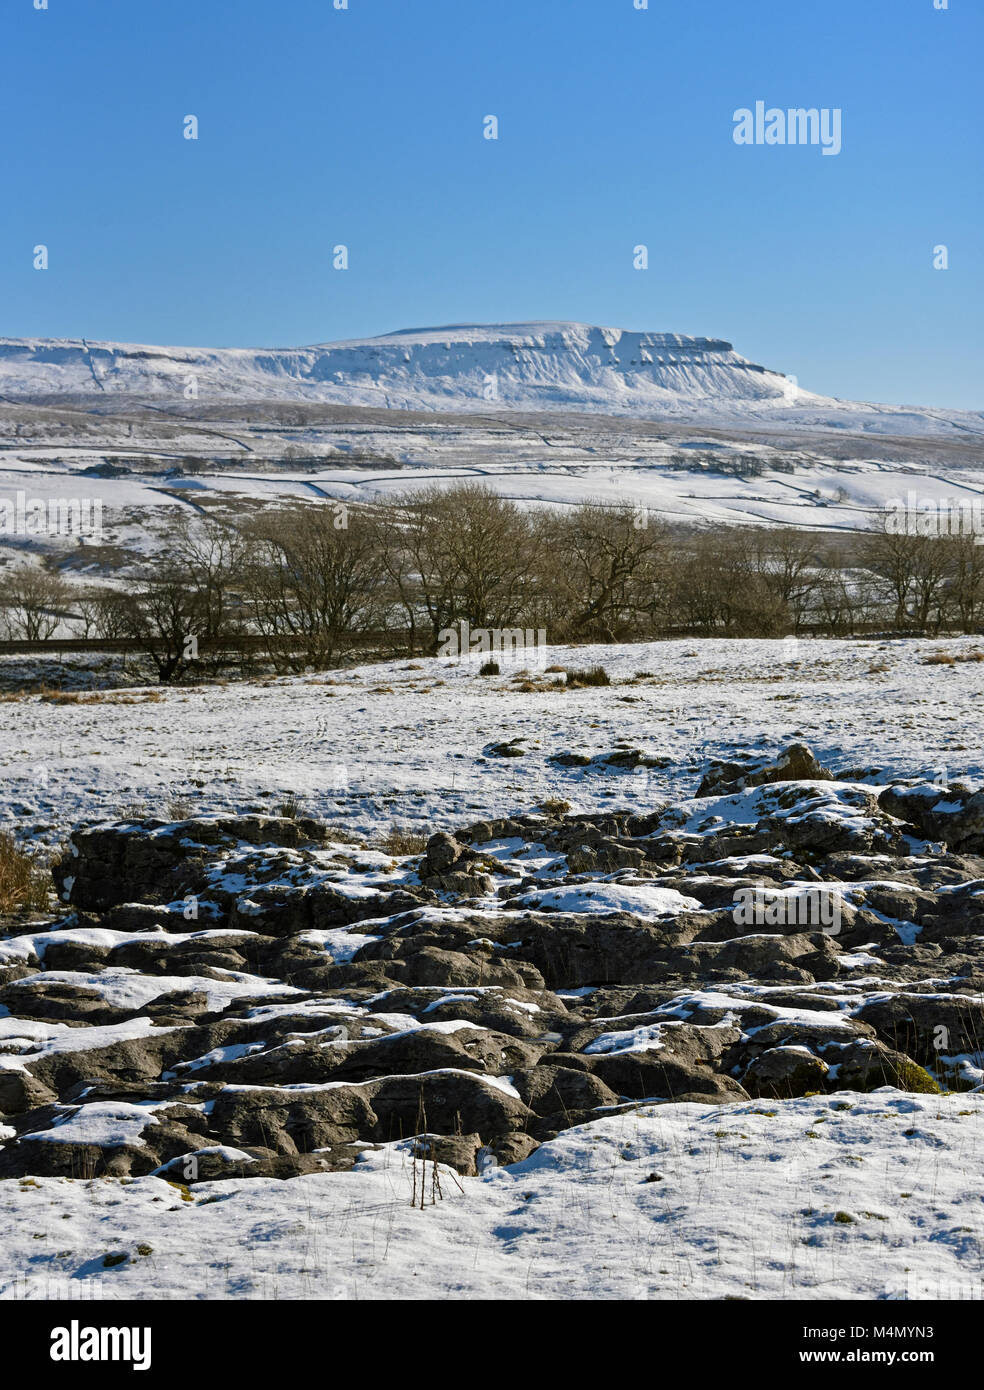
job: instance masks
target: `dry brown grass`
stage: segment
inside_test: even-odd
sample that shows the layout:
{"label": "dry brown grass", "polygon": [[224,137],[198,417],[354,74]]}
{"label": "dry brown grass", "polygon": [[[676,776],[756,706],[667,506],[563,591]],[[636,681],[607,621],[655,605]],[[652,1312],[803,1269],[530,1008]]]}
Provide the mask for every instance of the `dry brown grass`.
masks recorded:
{"label": "dry brown grass", "polygon": [[163,696],[159,690],[142,691],[138,694],[127,694],[104,691],[91,691],[85,692],[42,689],[39,693],[42,702],[64,705],[73,704],[85,704],[136,705],[161,702]]}
{"label": "dry brown grass", "polygon": [[939,651],[932,653],[925,658],[924,664],[935,665],[945,665],[952,666],[958,663],[978,663],[984,661],[984,651],[976,650],[954,653]]}
{"label": "dry brown grass", "polygon": [[587,687],[607,686],[611,685],[611,679],[603,667],[599,666],[579,670],[570,668],[567,669],[567,688],[573,689]]}
{"label": "dry brown grass", "polygon": [[156,689],[143,689],[139,691],[91,690],[76,691],[58,689],[43,684],[12,691],[0,693],[0,703],[12,703],[38,697],[42,702],[63,705],[98,704],[127,705],[155,704],[162,701],[163,693]]}
{"label": "dry brown grass", "polygon": [[37,697],[45,698],[63,694],[69,694],[69,692],[60,692],[43,684],[28,686],[0,694],[0,702],[7,703],[18,702]]}
{"label": "dry brown grass", "polygon": [[51,888],[50,875],[35,857],[20,848],[9,833],[0,832],[0,912],[9,913],[27,910],[44,910],[48,905],[48,899]]}
{"label": "dry brown grass", "polygon": [[429,837],[426,833],[416,831],[408,827],[400,826],[394,823],[390,828],[378,841],[378,846],[382,851],[395,857],[404,857],[423,853],[426,848]]}

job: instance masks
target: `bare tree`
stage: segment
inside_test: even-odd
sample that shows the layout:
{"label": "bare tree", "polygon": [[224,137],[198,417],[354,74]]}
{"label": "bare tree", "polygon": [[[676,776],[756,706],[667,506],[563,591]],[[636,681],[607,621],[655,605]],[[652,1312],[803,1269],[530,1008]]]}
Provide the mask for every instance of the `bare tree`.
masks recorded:
{"label": "bare tree", "polygon": [[960,535],[947,542],[951,560],[950,604],[961,629],[966,633],[978,631],[984,621],[984,545],[977,544],[981,537],[974,535]]}
{"label": "bare tree", "polygon": [[104,605],[103,620],[106,635],[131,640],[152,660],[161,684],[173,682],[186,673],[199,659],[198,644],[203,629],[204,613],[200,597],[187,569],[179,560],[169,558],[158,564],[140,580],[134,590],[118,593]]}
{"label": "bare tree", "polygon": [[746,528],[704,529],[682,543],[676,568],[673,607],[683,625],[703,635],[721,634],[731,636],[779,636],[787,634],[796,623],[792,608],[774,574],[766,565],[767,552],[761,536]]}
{"label": "bare tree", "polygon": [[192,521],[182,515],[169,536],[169,550],[174,559],[180,562],[197,594],[200,608],[201,636],[208,640],[229,637],[240,618],[240,605],[237,599],[237,585],[242,580],[248,560],[249,549],[245,535],[236,527],[211,517]]}
{"label": "bare tree", "polygon": [[517,621],[531,602],[536,588],[535,569],[543,538],[541,531],[521,509],[483,485],[468,483],[445,488],[433,486],[397,498],[375,518],[381,554],[390,589],[411,633],[411,648],[415,648],[421,627],[427,635],[423,643],[430,652],[436,651],[440,633],[462,619],[475,628],[502,628]]}
{"label": "bare tree", "polygon": [[564,514],[556,514],[546,532],[553,558],[552,574],[558,589],[559,611],[567,616],[564,624],[575,638],[614,641],[639,621],[640,614],[652,612],[655,586],[661,584],[665,529],[631,506],[585,503]]}
{"label": "bare tree", "polygon": [[917,537],[920,543],[916,551],[913,575],[911,616],[917,630],[922,633],[939,630],[943,623],[944,610],[949,598],[950,579],[952,571],[953,548],[948,539],[939,538]]}
{"label": "bare tree", "polygon": [[5,628],[12,638],[34,642],[50,640],[63,619],[69,616],[72,588],[62,577],[39,565],[24,563],[15,566],[0,578],[0,612],[3,616]]}
{"label": "bare tree", "polygon": [[77,591],[71,601],[72,618],[76,636],[84,640],[103,635],[104,613],[108,594],[105,589],[85,588]]}
{"label": "bare tree", "polygon": [[256,522],[250,533],[256,555],[248,571],[247,596],[257,629],[268,639],[270,652],[280,669],[295,670],[305,666],[328,667],[335,661],[342,639],[354,632],[366,631],[377,622],[384,569],[377,530],[370,518],[354,510],[343,515],[326,507],[293,507]]}
{"label": "bare tree", "polygon": [[904,530],[893,529],[893,519],[878,515],[875,519],[875,528],[867,533],[863,553],[863,562],[876,578],[894,605],[894,620],[896,628],[903,629],[910,625],[909,604],[913,593],[920,548],[925,542],[925,538]]}
{"label": "bare tree", "polygon": [[754,542],[755,566],[757,573],[765,579],[770,590],[785,608],[791,619],[790,626],[797,630],[804,620],[817,583],[818,575],[815,538],[808,533],[789,527],[770,528],[755,533]]}

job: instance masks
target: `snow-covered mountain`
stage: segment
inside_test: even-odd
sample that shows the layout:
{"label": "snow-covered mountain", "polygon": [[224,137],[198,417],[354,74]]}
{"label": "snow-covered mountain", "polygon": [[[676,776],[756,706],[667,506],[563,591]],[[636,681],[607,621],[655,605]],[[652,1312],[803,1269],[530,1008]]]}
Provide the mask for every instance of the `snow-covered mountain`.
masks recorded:
{"label": "snow-covered mountain", "polygon": [[294,400],[429,411],[561,410],[657,418],[769,422],[813,428],[849,428],[889,434],[935,433],[984,428],[984,416],[886,406],[859,406],[810,393],[781,373],[750,362],[724,340],[664,333],[645,333],[574,323],[536,323],[403,330],[375,338],[286,349],[223,349],[147,346],[82,340],[0,338],[0,394],[10,397],[72,394],[179,400]]}
{"label": "snow-covered mountain", "polygon": [[534,323],[407,330],[371,339],[272,350],[169,348],[74,340],[0,339],[0,381],[6,393],[71,392],[153,395],[184,393],[188,378],[194,375],[200,392],[227,397],[298,397],[343,403],[421,408],[480,408],[496,402],[512,406],[642,411],[677,405],[681,399],[770,400],[790,392],[784,377],[744,360],[726,341],[669,334],[633,333],[578,324]]}

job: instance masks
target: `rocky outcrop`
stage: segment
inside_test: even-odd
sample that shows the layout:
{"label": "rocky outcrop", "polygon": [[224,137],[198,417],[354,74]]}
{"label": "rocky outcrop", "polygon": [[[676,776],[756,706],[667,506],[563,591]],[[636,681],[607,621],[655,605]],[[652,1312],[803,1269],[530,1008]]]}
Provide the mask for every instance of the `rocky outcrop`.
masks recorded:
{"label": "rocky outcrop", "polygon": [[698,789],[697,796],[703,796],[740,791],[750,787],[778,782],[814,780],[829,780],[832,774],[821,766],[807,745],[796,743],[788,746],[774,761],[767,758],[753,759],[743,762],[712,762]]}
{"label": "rocky outcrop", "polygon": [[702,1103],[888,1087],[914,1091],[978,1088],[984,1080],[984,879],[978,791],[903,783],[881,788],[834,780],[800,744],[778,760],[722,764],[705,778],[698,799],[645,811],[568,815],[557,805],[431,835],[424,854],[398,858],[332,838],[331,826],[257,815],[79,829],[56,873],[66,915],[42,931],[12,927],[0,941],[0,1176],[163,1173],[191,1183],[226,1175],[283,1177],[349,1168],[368,1147],[413,1138],[417,1154],[474,1174],[485,1161],[514,1162],[563,1129],[639,1103]]}

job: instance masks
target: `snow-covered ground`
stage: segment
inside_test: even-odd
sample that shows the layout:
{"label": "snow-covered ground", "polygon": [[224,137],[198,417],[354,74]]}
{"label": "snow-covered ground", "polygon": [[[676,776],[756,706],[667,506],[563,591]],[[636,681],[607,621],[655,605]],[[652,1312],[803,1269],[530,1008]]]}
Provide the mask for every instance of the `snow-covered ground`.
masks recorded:
{"label": "snow-covered ground", "polygon": [[[492,470],[466,448],[449,460],[435,442],[417,433],[412,449],[424,458],[412,467],[308,466],[303,472],[287,463],[272,473],[263,460],[245,459],[234,468],[205,466],[192,477],[170,475],[168,459],[158,456],[160,473],[107,478],[83,476],[81,470],[97,463],[105,452],[82,452],[74,458],[0,448],[0,500],[7,499],[12,515],[19,497],[51,504],[65,498],[101,508],[103,539],[138,550],[146,548],[145,519],[156,514],[162,521],[181,513],[301,502],[358,506],[438,485],[481,484],[528,508],[568,508],[586,500],[613,505],[631,505],[672,523],[800,527],[807,530],[834,531],[867,528],[880,516],[938,508],[942,518],[952,512],[954,532],[984,527],[984,478],[978,466],[899,462],[877,456],[848,463],[805,452],[792,472],[777,466],[776,450],[762,445],[755,453],[763,471],[751,480],[694,460],[691,468],[676,462],[671,445],[629,461],[602,448],[602,459],[586,460],[582,451],[572,450],[567,458],[543,458],[541,448],[513,448],[511,457]],[[724,466],[733,460],[725,453],[718,462]]]}
{"label": "snow-covered ground", "polygon": [[[980,694],[984,663],[926,664],[938,652],[964,658],[984,648],[979,638],[889,641],[785,640],[688,640],[601,647],[549,647],[530,670],[548,688],[523,693],[508,663],[499,677],[480,677],[477,662],[419,658],[306,677],[220,686],[95,692],[70,705],[31,695],[3,704],[0,731],[1,823],[52,842],[80,823],[141,813],[172,819],[176,801],[184,815],[252,807],[270,812],[292,793],[303,810],[369,836],[397,822],[430,831],[530,807],[548,798],[564,799],[576,810],[636,808],[693,795],[706,759],[737,749],[775,750],[795,740],[807,740],[823,763],[837,772],[879,769],[890,775],[984,781]],[[637,768],[565,767],[550,759],[567,751],[595,757],[621,748],[637,748],[664,765]],[[564,677],[543,667],[604,665],[614,682],[610,687],[563,690]],[[523,756],[503,758],[488,750],[492,744],[520,739]]]}
{"label": "snow-covered ground", "polygon": [[[526,1160],[469,1177],[440,1168],[438,1200],[420,1210],[410,1205],[424,1178],[405,1141],[368,1147],[351,1171],[181,1184],[180,1160],[163,1175],[122,1178],[13,1177],[0,1182],[0,1298],[279,1298],[980,1299],[984,1212],[979,1191],[984,1109],[981,1092],[919,1096],[885,1088],[774,1101],[630,1103],[550,1139]],[[539,690],[518,691],[513,668],[484,679],[476,663],[421,659],[300,678],[202,688],[100,692],[64,705],[35,695],[4,702],[0,742],[4,826],[53,845],[80,823],[133,816],[276,808],[293,793],[301,809],[369,839],[394,823],[429,833],[561,798],[577,810],[653,807],[693,797],[708,759],[805,740],[844,781],[886,783],[894,775],[982,783],[979,640],[927,641],[680,641],[593,648],[552,648],[529,666]],[[101,961],[92,970],[44,971],[46,989],[78,988],[111,1011],[198,989],[219,1009],[262,994],[261,1011],[341,1010],[350,1027],[454,1034],[468,1023],[375,1013],[232,971],[146,975]],[[13,981],[12,1015],[3,1007],[7,1072],[17,1072],[26,1057],[167,1034],[144,1016],[117,1022],[18,1019],[14,997],[40,977]],[[762,1007],[790,1022],[798,988],[847,1010],[885,987],[878,952],[844,956],[845,981],[829,985],[712,985],[703,1006]],[[135,1143],[172,1101],[98,1098],[40,1132],[40,1143]],[[671,888],[604,880],[563,887],[554,906],[585,917],[620,907],[646,918],[694,905]],[[41,962],[53,941],[102,949],[148,937],[69,923],[58,931],[16,929],[3,944],[2,964]],[[670,1002],[666,1022],[603,1026],[584,1055],[647,1054],[677,1017]],[[371,922],[298,937],[344,962],[380,928]],[[249,1062],[257,1044],[246,1041],[180,1062],[190,1074]],[[564,690],[551,666],[604,664],[613,685]],[[357,893],[385,883],[383,856],[359,851]],[[486,851],[537,872],[535,850],[503,840]],[[645,763],[632,769],[604,762],[605,755],[637,749]],[[808,1009],[794,1015],[800,1025],[842,1023]],[[599,759],[583,767],[551,760],[564,752]],[[421,921],[450,919],[455,908],[425,908]],[[492,746],[516,739],[522,756],[501,757]],[[222,1161],[243,1161],[242,1150],[225,1149]],[[508,1074],[486,1082],[511,1090]],[[425,1191],[436,1196],[431,1164]]]}
{"label": "snow-covered ground", "polygon": [[[367,1152],[349,1173],[203,1183],[190,1190],[158,1178],[82,1180],[43,1178],[0,1182],[0,1298],[423,1299],[752,1299],[981,1300],[984,1211],[977,1178],[984,1156],[984,1099],[976,1095],[910,1096],[888,1090],[713,1107],[690,1103],[643,1107],[567,1131],[521,1163],[470,1178],[439,1169],[440,1199],[413,1208],[413,1163],[405,1142]],[[431,1201],[433,1176],[428,1166],[426,1194]]]}

